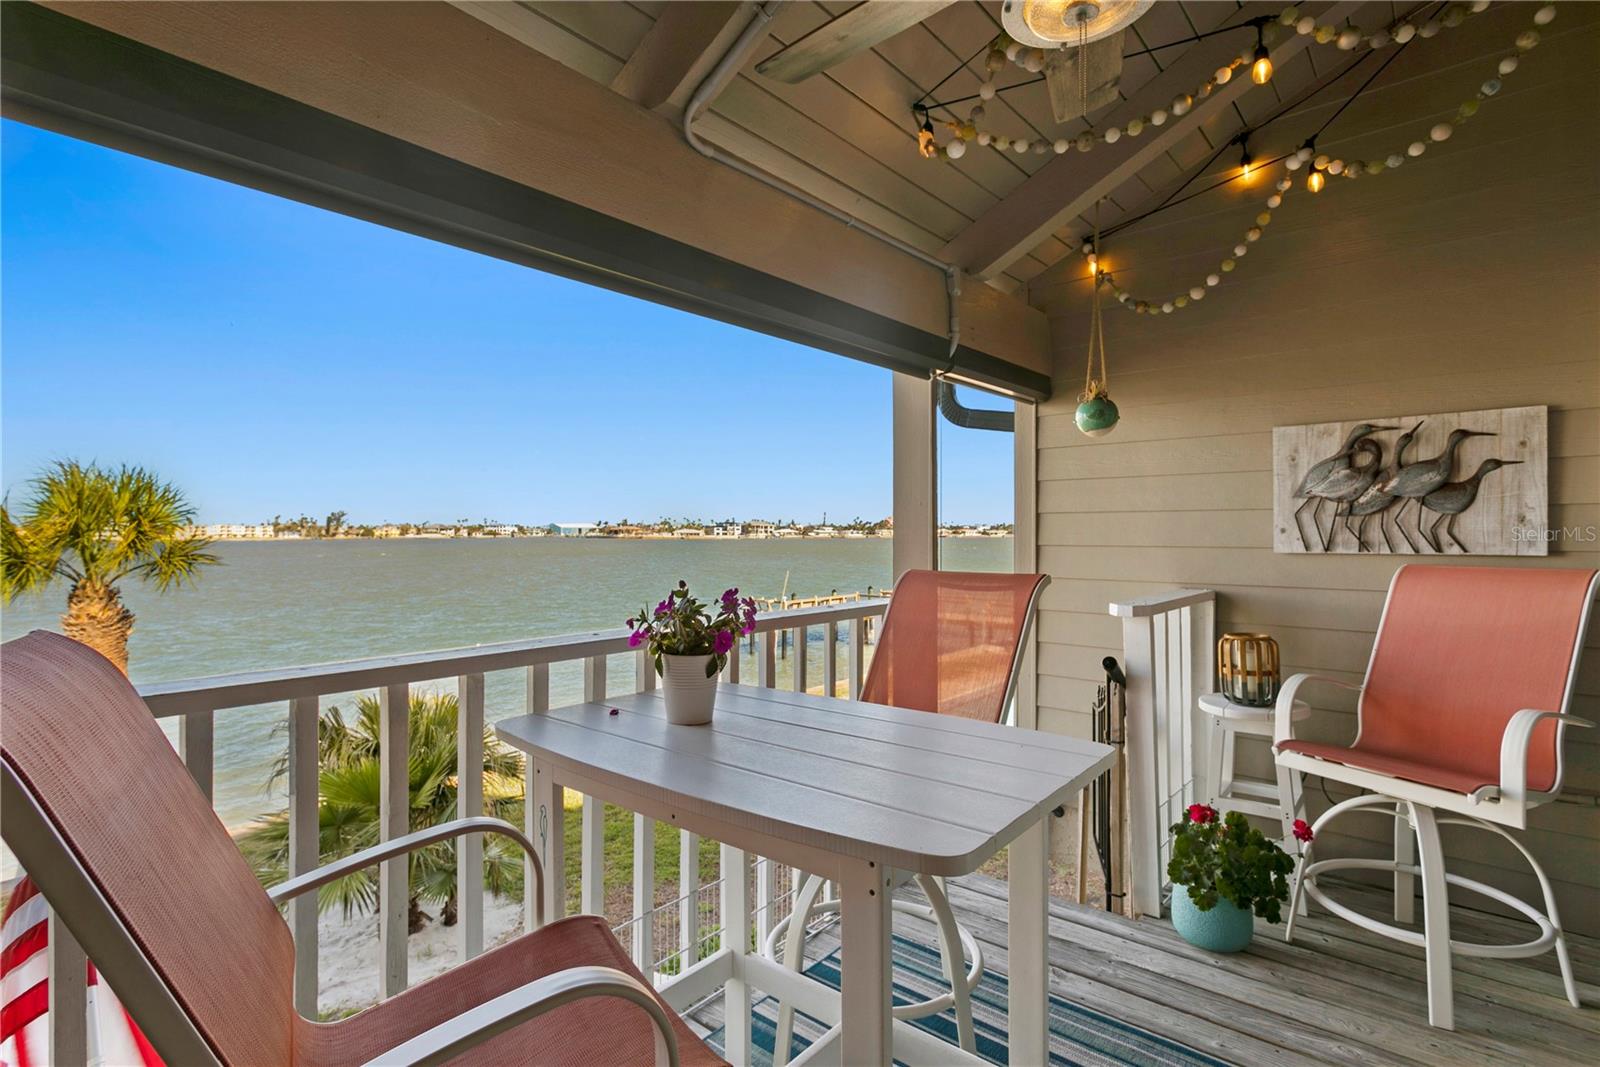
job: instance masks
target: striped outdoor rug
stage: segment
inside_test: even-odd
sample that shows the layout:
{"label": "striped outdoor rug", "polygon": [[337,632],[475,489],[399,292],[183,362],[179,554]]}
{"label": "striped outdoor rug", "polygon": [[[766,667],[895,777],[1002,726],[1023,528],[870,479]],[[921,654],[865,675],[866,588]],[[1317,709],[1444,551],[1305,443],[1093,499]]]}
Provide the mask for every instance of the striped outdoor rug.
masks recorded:
{"label": "striped outdoor rug", "polygon": [[[1107,1015],[1053,995],[1050,999],[1051,1067],[1121,1065],[1144,1067],[1228,1067],[1226,1062]],[[974,991],[972,1003],[977,1051],[982,1057],[997,1065],[1008,1065],[1006,1022],[1008,985],[1006,977],[989,970]],[[945,987],[937,949],[898,935],[893,938],[895,1004],[903,1004],[929,997]],[[772,997],[764,997],[754,1004],[752,1027],[753,1061],[759,1067],[770,1067],[778,1004]],[[806,974],[836,989],[840,987],[840,952],[836,950],[808,968]],[[791,1057],[796,1056],[827,1029],[797,1012]],[[956,1026],[953,1010],[941,1015],[917,1020],[912,1024],[956,1044]],[[720,1053],[724,1050],[724,1030],[720,1027],[707,1035],[706,1041]]]}

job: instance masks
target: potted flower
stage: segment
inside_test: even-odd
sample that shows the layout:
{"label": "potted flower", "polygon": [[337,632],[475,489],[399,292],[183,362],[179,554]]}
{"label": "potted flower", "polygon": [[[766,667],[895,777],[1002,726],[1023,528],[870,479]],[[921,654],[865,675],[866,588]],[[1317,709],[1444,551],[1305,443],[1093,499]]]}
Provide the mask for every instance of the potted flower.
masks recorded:
{"label": "potted flower", "polygon": [[[1237,952],[1248,946],[1253,933],[1252,913],[1274,923],[1280,921],[1280,906],[1289,899],[1288,879],[1296,863],[1280,846],[1250,825],[1243,813],[1229,812],[1224,819],[1209,805],[1193,804],[1186,810],[1183,821],[1172,826],[1172,850],[1167,872],[1173,884],[1172,919],[1175,928],[1189,943],[1214,952]],[[1312,841],[1312,831],[1303,819],[1293,822],[1294,837],[1303,842]]]}
{"label": "potted flower", "polygon": [[711,721],[718,676],[740,636],[753,632],[756,610],[754,598],[740,598],[736,587],[724,591],[714,608],[694,598],[683,580],[652,611],[646,608],[626,621],[630,630],[629,647],[647,646],[656,670],[661,675],[668,722],[681,725],[700,725]]}

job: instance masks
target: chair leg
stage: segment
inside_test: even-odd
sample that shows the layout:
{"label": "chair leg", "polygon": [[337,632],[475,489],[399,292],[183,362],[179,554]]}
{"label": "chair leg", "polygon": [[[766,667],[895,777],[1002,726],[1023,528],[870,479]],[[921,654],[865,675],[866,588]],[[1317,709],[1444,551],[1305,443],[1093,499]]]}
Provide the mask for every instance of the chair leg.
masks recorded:
{"label": "chair leg", "polygon": [[1313,844],[1307,843],[1302,848],[1295,868],[1292,893],[1285,930],[1285,943],[1292,942],[1296,920],[1301,915],[1306,914],[1307,905],[1306,882],[1305,871],[1310,863]]}
{"label": "chair leg", "polygon": [[[1294,836],[1293,825],[1295,820],[1304,818],[1305,812],[1303,774],[1280,765],[1276,769],[1282,829],[1282,840],[1286,850],[1297,856],[1304,851],[1304,846]],[[1306,914],[1307,900],[1304,894],[1295,893],[1295,901],[1301,915]]]}
{"label": "chair leg", "polygon": [[[824,879],[817,875],[808,875],[795,899],[790,915],[783,960],[783,965],[797,973],[804,971],[804,955],[805,933],[812,909],[824,885]],[[774,1067],[783,1067],[787,1064],[793,1037],[794,1021],[794,1007],[788,1002],[780,999],[777,1016],[773,1058]]]}
{"label": "chair leg", "polygon": [[957,925],[940,880],[919,873],[915,880],[927,898],[936,918],[942,963],[946,979],[951,987],[960,1047],[968,1053],[976,1054],[975,1035],[971,1013],[970,994],[966,984],[966,963]]}
{"label": "chair leg", "polygon": [[[1396,922],[1408,924],[1414,922],[1415,886],[1415,876],[1409,872],[1396,869],[1393,875],[1393,917]],[[1402,806],[1397,808],[1394,824],[1394,842],[1393,855],[1396,865],[1415,866],[1415,836],[1409,819]]]}
{"label": "chair leg", "polygon": [[1453,1031],[1453,985],[1451,959],[1449,905],[1442,850],[1435,813],[1428,807],[1411,801],[1409,805],[1417,837],[1423,886],[1424,932],[1430,1026]]}

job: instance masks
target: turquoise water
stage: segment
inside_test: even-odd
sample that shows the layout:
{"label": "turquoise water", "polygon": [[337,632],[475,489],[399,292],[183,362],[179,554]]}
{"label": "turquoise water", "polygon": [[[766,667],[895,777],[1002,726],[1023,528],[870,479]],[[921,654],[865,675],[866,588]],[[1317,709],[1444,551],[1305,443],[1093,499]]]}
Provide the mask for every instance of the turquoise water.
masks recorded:
{"label": "turquoise water", "polygon": [[[616,541],[592,539],[532,538],[497,540],[387,540],[235,542],[216,546],[224,565],[208,570],[195,586],[163,595],[135,584],[124,589],[125,601],[138,619],[130,644],[130,675],[138,683],[449,648],[614,627],[681,578],[707,597],[732,584],[751,596],[776,596],[784,589],[801,596],[880,589],[890,581],[890,542],[883,540]],[[282,793],[265,787],[271,763],[283,747],[285,704],[221,711],[215,727],[215,802],[222,819],[232,826],[283,806]],[[942,540],[943,566],[950,569],[999,570],[1011,567],[1010,538]],[[36,628],[58,630],[65,588],[7,606],[0,616],[0,636],[9,639]],[[515,670],[487,676],[486,715],[490,722],[521,711],[524,678]],[[582,678],[577,663],[552,667],[551,700],[558,705],[580,699]],[[633,668],[628,657],[614,657],[609,670],[614,692],[633,688]],[[813,631],[809,677],[820,678],[820,631]],[[324,698],[324,704],[350,704],[346,694]],[[754,659],[746,656],[744,676],[754,678]],[[453,691],[453,677],[431,687]]]}

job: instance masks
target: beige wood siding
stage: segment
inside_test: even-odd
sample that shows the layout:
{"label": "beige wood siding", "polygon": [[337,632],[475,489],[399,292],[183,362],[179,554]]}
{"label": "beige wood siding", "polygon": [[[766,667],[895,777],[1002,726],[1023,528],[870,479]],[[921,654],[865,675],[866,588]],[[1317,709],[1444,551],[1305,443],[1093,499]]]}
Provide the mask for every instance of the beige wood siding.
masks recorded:
{"label": "beige wood siding", "polygon": [[[1108,600],[1183,586],[1213,587],[1219,594],[1219,629],[1265,630],[1280,640],[1286,672],[1309,670],[1360,680],[1390,576],[1405,557],[1280,555],[1272,553],[1272,427],[1406,411],[1441,412],[1541,403],[1550,407],[1550,524],[1570,533],[1553,542],[1548,559],[1478,558],[1490,565],[1600,567],[1600,512],[1600,138],[1594,58],[1600,51],[1594,11],[1563,4],[1561,19],[1495,98],[1448,143],[1380,178],[1331,182],[1316,202],[1298,186],[1235,272],[1200,304],[1152,319],[1112,306],[1106,323],[1112,393],[1124,416],[1114,435],[1094,442],[1076,432],[1071,418],[1082,379],[1088,288],[1081,261],[1055,267],[1031,285],[1031,301],[1051,314],[1058,395],[1038,412],[1038,553],[1052,578],[1040,621],[1038,705],[1043,727],[1084,736],[1102,655],[1120,653],[1120,627],[1105,611]],[[1245,197],[1216,192],[1106,243],[1104,256],[1125,286],[1169,298],[1205,276],[1243,231],[1277,173]],[[1573,929],[1600,933],[1600,730],[1569,732],[1568,800],[1537,811],[1525,840],[1556,879],[1563,920]],[[1326,152],[1382,153],[1450,114],[1487,73],[1481,57],[1403,80],[1351,108],[1356,137],[1321,144]],[[1511,852],[1485,836],[1450,836],[1453,869],[1531,896],[1538,889]],[[1353,703],[1318,692],[1311,732],[1319,738],[1348,740],[1354,733]],[[1600,722],[1600,633],[1592,626],[1573,711]],[[1388,828],[1375,820],[1331,846],[1380,853],[1389,848]],[[1303,136],[1314,115],[1288,132]]]}

